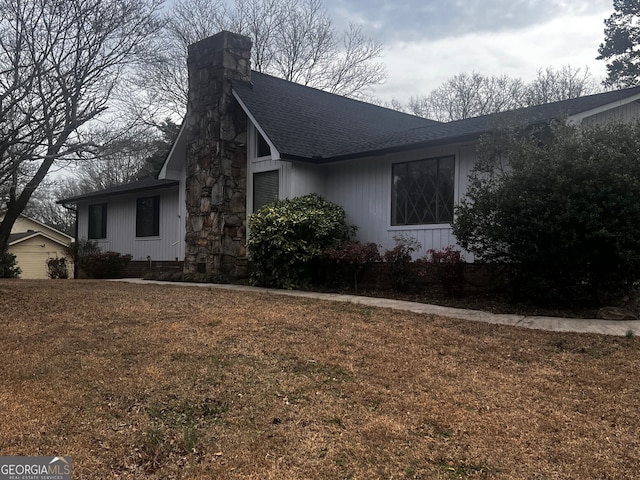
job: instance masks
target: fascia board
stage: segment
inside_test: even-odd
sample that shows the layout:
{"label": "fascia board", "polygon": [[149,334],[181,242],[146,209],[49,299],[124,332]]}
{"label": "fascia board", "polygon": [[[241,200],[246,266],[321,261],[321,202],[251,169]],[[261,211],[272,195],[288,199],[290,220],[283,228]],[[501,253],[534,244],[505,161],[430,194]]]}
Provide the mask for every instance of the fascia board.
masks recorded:
{"label": "fascia board", "polygon": [[[29,235],[9,243],[9,246],[13,246],[35,237],[40,236],[44,237],[53,242],[65,247],[67,246],[62,242],[50,236],[43,232],[37,231]],[[71,238],[70,243],[74,240]]]}

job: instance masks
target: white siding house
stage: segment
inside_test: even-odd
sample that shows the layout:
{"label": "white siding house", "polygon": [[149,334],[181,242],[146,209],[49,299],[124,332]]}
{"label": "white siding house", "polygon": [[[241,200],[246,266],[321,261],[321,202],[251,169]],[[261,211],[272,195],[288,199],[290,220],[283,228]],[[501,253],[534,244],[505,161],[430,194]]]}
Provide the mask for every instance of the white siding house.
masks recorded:
{"label": "white siding house", "polygon": [[[183,227],[183,219],[180,215],[179,203],[179,192],[177,188],[166,188],[147,191],[140,191],[136,193],[112,196],[107,199],[88,200],[78,203],[78,228],[80,240],[92,240],[104,251],[113,251],[131,255],[134,261],[175,261],[180,259],[184,256]],[[157,198],[159,202],[158,220],[158,232],[147,232],[143,235],[136,231],[138,210],[132,207],[141,199],[150,199]],[[102,234],[93,235],[89,234],[89,209],[97,206],[102,206],[106,219],[106,228]]]}
{"label": "white siding house", "polygon": [[[358,241],[378,243],[384,251],[395,246],[394,237],[401,235],[413,237],[422,244],[423,251],[457,245],[451,227],[454,207],[464,196],[468,187],[468,176],[476,161],[476,144],[482,135],[498,126],[519,124],[523,126],[542,125],[561,119],[577,123],[592,124],[611,120],[632,121],[640,118],[640,87],[610,92],[506,112],[447,123],[435,122],[314,89],[256,72],[240,75],[230,66],[244,62],[224,62],[214,68],[226,69],[221,77],[232,92],[232,106],[226,101],[214,105],[225,105],[234,120],[233,129],[238,128],[238,111],[246,118],[245,130],[235,132],[232,151],[244,156],[245,164],[233,181],[243,189],[241,196],[234,190],[234,198],[246,201],[246,217],[266,202],[315,193],[344,207],[350,223],[356,225]],[[203,115],[194,120],[188,111],[184,125],[158,177],[142,183],[64,200],[78,205],[78,238],[94,238],[102,248],[130,254],[138,261],[151,260],[172,261],[185,259],[185,236],[198,243],[196,250],[209,247],[215,235],[204,231],[185,235],[190,215],[185,207],[190,179],[186,168],[204,160],[189,163],[190,151],[204,143],[215,152],[229,132],[221,128],[204,128]],[[224,210],[199,210],[209,199],[198,197],[189,204],[199,223],[210,221],[210,228],[229,229],[237,242],[239,232],[246,232],[245,224],[224,225]],[[136,230],[139,214],[139,200],[152,196],[159,197],[158,234],[140,236]],[[202,52],[213,51],[239,39],[236,46],[248,44],[242,37],[224,32],[198,43],[198,65],[202,64]],[[98,239],[91,225],[91,205],[106,204],[106,222]],[[198,95],[207,93],[190,93],[190,106],[200,106]],[[217,196],[227,188],[222,180],[216,187]],[[209,118],[219,118],[228,112],[217,111]],[[210,177],[207,181],[216,184],[218,180]]]}

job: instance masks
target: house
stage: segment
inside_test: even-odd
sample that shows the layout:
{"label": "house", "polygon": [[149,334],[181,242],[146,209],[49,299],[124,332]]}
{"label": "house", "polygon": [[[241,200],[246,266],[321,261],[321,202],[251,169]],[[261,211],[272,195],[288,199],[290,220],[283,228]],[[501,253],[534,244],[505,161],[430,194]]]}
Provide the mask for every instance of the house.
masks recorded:
{"label": "house", "polygon": [[247,216],[273,200],[314,193],[345,207],[349,222],[358,226],[358,240],[375,242],[385,249],[394,247],[394,237],[402,234],[416,238],[426,248],[443,248],[456,243],[450,227],[455,203],[466,193],[468,175],[476,160],[476,144],[482,133],[504,124],[543,124],[559,118],[588,123],[612,119],[631,120],[639,117],[640,87],[447,123],[435,122],[314,89],[250,70],[250,39],[225,31],[188,47],[189,99],[187,114],[178,137],[157,178],[60,201],[77,205],[79,238],[93,239],[104,249],[132,254],[134,261],[172,262],[183,259],[186,272],[222,272],[240,277],[245,273],[247,258],[246,246]]}
{"label": "house", "polygon": [[[47,260],[51,258],[68,258],[67,250],[73,241],[72,237],[27,216],[21,214],[14,224],[10,235],[8,252],[16,256],[16,264],[21,270],[20,277],[26,279],[49,279]],[[73,266],[70,262],[69,276],[73,276]]]}

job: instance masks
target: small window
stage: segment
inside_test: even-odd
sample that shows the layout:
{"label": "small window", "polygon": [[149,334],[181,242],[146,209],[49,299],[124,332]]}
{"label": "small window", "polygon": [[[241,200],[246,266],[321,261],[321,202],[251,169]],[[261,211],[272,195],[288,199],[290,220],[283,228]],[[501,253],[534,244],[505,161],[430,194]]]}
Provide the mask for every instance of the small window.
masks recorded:
{"label": "small window", "polygon": [[454,201],[454,182],[455,156],[447,156],[436,158],[394,164],[392,168],[391,224],[395,226],[428,224],[451,223],[453,219]]}
{"label": "small window", "polygon": [[88,239],[105,239],[107,236],[107,204],[95,204],[93,205],[89,205],[88,210]]}
{"label": "small window", "polygon": [[160,196],[156,196],[152,197],[137,198],[136,223],[136,237],[144,237],[159,236],[159,212]]}
{"label": "small window", "polygon": [[276,201],[279,199],[279,171],[276,170],[253,174],[253,210],[254,212],[263,206]]}
{"label": "small window", "polygon": [[257,158],[261,157],[270,156],[271,154],[270,146],[260,132],[256,128],[255,133],[256,131],[257,143],[256,148]]}

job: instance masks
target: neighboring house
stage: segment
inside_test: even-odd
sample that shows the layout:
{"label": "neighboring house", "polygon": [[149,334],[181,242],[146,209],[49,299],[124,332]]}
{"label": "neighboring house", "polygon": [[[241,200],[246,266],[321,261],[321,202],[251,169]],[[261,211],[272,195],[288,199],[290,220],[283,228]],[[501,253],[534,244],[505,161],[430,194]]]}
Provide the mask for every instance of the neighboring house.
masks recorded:
{"label": "neighboring house", "polygon": [[[62,258],[67,257],[67,249],[73,241],[72,237],[24,215],[20,215],[14,224],[10,235],[8,252],[16,256],[17,265],[21,270],[20,278],[27,279],[48,279],[48,271],[47,260],[51,258]],[[73,265],[69,262],[69,276],[73,278]]]}
{"label": "neighboring house", "polygon": [[451,228],[455,205],[466,192],[468,176],[476,160],[476,145],[480,136],[493,128],[516,123],[525,125],[542,124],[561,118],[580,123],[638,119],[640,112],[640,87],[447,123],[435,122],[314,89],[249,70],[250,39],[224,32],[190,46],[188,59],[190,86],[188,112],[178,137],[157,178],[59,201],[78,205],[78,238],[96,240],[102,248],[132,254],[135,261],[185,261],[185,271],[219,272],[242,276],[246,267],[246,228],[248,215],[272,201],[315,192],[345,208],[349,222],[358,226],[358,240],[375,242],[385,249],[394,247],[394,237],[405,234],[418,240],[426,251],[456,244]]}

